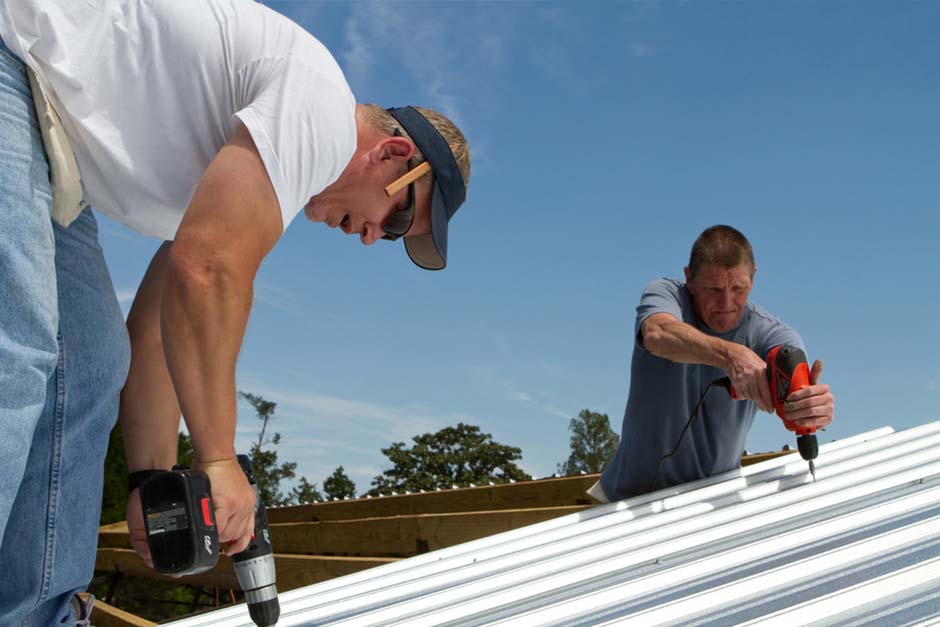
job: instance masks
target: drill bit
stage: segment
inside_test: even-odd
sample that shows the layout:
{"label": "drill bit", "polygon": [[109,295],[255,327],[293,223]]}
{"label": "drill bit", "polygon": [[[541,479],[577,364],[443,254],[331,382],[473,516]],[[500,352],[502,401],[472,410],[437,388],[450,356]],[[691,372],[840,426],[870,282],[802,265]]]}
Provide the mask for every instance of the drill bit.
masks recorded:
{"label": "drill bit", "polygon": [[814,461],[818,455],[818,443],[815,431],[797,436],[798,449],[802,458],[809,463],[809,469],[815,484],[816,478]]}

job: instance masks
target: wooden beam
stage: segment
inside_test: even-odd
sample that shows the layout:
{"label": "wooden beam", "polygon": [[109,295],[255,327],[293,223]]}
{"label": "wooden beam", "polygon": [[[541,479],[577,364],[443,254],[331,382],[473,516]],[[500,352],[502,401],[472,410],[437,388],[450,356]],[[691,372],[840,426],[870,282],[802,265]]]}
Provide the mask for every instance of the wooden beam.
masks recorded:
{"label": "wooden beam", "polygon": [[[407,495],[398,495],[367,499],[356,499],[268,509],[270,523],[334,521],[408,515],[435,514],[583,505],[590,505],[590,500],[584,492],[598,479],[599,474],[584,475],[496,485],[454,489]],[[127,523],[115,523],[99,529],[99,546],[127,548]]]}
{"label": "wooden beam", "polygon": [[584,510],[589,506],[580,505],[564,507],[444,514],[433,514],[310,523],[282,523],[271,526],[272,538],[277,552],[295,554],[307,553],[330,554],[409,556],[459,544]]}
{"label": "wooden beam", "polygon": [[454,489],[407,495],[384,496],[378,498],[337,501],[268,509],[269,520],[273,523],[331,521],[407,515],[431,514],[512,509],[524,509],[579,505],[590,505],[590,498],[584,493],[597,479],[599,474],[593,474],[496,485]]}
{"label": "wooden beam", "polygon": [[795,452],[791,450],[788,451],[778,451],[763,453],[752,454],[743,456],[741,462],[742,467],[765,461]]}
{"label": "wooden beam", "polygon": [[100,526],[98,531],[122,530],[127,533],[127,521],[121,521],[113,523],[109,524]]}
{"label": "wooden beam", "polygon": [[[496,485],[454,489],[407,495],[386,496],[368,499],[364,498],[267,509],[270,523],[334,521],[408,515],[452,513],[509,509],[526,509],[580,505],[590,505],[590,500],[584,492],[599,478],[599,473]],[[126,523],[120,522],[100,527],[100,546],[126,546]],[[793,451],[778,451],[742,456],[743,466],[788,454]]]}
{"label": "wooden beam", "polygon": [[[156,627],[157,623],[148,620],[134,615],[130,613],[110,605],[99,599],[96,599],[92,610],[91,623],[97,627]],[[83,598],[87,598],[87,595],[82,594]]]}
{"label": "wooden beam", "polygon": [[[308,556],[275,554],[278,590],[284,591],[364,570],[376,566],[396,561],[394,558]],[[208,571],[181,579],[160,574],[145,565],[138,555],[132,549],[103,548],[98,550],[95,568],[96,572],[112,572],[116,570],[128,575],[165,581],[178,584],[188,584],[239,590],[230,557],[221,556],[216,567]]]}
{"label": "wooden beam", "polygon": [[[276,553],[325,555],[336,554],[378,556],[409,556],[477,539],[584,510],[586,505],[575,506],[446,514],[430,514],[309,523],[280,523],[271,525],[272,539]],[[127,532],[115,529],[99,533],[99,547],[127,547]]]}
{"label": "wooden beam", "polygon": [[[591,504],[590,498],[584,492],[599,479],[599,473],[495,485],[453,489],[406,495],[383,496],[369,499],[354,499],[268,509],[269,520],[274,523],[330,521],[392,516],[498,510],[503,509],[524,509]],[[786,454],[790,451],[773,452],[742,456],[742,465],[747,465]]]}
{"label": "wooden beam", "polygon": [[100,527],[98,539],[98,548],[129,548],[129,533],[126,521],[122,522]]}

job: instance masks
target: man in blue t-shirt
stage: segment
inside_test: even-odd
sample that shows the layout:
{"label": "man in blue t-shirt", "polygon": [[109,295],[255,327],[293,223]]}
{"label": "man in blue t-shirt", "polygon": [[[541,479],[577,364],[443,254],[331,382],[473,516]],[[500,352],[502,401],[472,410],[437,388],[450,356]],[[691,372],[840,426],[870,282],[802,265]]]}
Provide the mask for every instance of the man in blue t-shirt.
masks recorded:
{"label": "man in blue t-shirt", "polygon": [[[738,230],[721,224],[706,229],[694,242],[684,282],[661,277],[645,287],[637,312],[630,387],[619,449],[589,493],[600,502],[614,501],[738,468],[748,432],[758,409],[773,412],[773,398],[765,375],[767,353],[774,347],[785,343],[806,350],[797,331],[748,300],[756,268],[750,243]],[[833,421],[834,397],[828,385],[818,383],[823,363],[817,360],[811,368],[811,385],[791,395],[786,407],[787,419],[804,426],[825,427]],[[742,401],[732,400],[728,392],[719,388],[704,393],[713,381],[728,376]],[[683,436],[690,415],[705,394],[704,400]]]}

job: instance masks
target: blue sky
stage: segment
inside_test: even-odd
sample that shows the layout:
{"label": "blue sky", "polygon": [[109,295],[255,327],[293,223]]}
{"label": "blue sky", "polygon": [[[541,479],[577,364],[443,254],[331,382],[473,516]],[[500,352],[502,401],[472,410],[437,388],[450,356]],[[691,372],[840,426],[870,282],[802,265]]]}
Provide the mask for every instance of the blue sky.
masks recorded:
{"label": "blue sky", "polygon": [[[474,158],[468,201],[451,223],[448,269],[433,274],[413,267],[398,242],[364,247],[354,238],[298,218],[258,273],[253,311],[238,370],[238,387],[278,403],[273,429],[282,433],[281,458],[298,461],[298,472],[319,485],[340,464],[363,492],[388,463],[380,448],[463,421],[479,426],[500,442],[522,448],[522,467],[534,476],[547,476],[568,456],[569,419],[585,408],[608,414],[618,433],[627,396],[635,305],[645,283],[659,276],[680,277],[693,239],[710,224],[731,223],[751,239],[758,267],[752,299],[797,328],[836,394],[836,419],[822,443],[889,424],[898,430],[940,419],[938,236],[940,232],[940,38],[940,3],[446,2],[270,2],[265,3],[301,24],[332,50],[360,102],[428,105],[452,117],[466,133]],[[101,217],[102,243],[125,311],[157,244]],[[759,413],[748,442],[749,451],[775,450],[794,441],[776,417]],[[238,446],[246,450],[260,427],[249,406],[239,403]]]}

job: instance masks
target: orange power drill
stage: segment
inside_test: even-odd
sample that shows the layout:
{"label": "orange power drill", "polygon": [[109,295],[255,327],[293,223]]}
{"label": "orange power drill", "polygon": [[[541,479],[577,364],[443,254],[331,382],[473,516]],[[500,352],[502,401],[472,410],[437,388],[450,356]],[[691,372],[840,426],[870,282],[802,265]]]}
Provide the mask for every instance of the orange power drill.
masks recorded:
{"label": "orange power drill", "polygon": [[[800,348],[789,345],[779,345],[771,350],[767,357],[767,375],[776,412],[783,422],[786,428],[797,435],[798,450],[802,458],[808,462],[810,472],[815,483],[816,478],[814,461],[818,455],[818,443],[815,433],[817,428],[800,426],[784,418],[784,405],[787,398],[791,393],[810,385],[810,369],[804,352]],[[727,386],[732,397],[736,399],[740,398],[728,379],[727,383],[723,380],[719,384]]]}
{"label": "orange power drill", "polygon": [[781,345],[771,349],[767,359],[768,365],[767,374],[773,397],[775,410],[787,429],[796,433],[798,449],[802,458],[808,462],[810,472],[815,483],[816,478],[814,461],[818,454],[818,444],[816,436],[816,428],[799,426],[784,418],[784,403],[789,394],[810,385],[810,369],[804,352],[799,348],[788,345]]}

